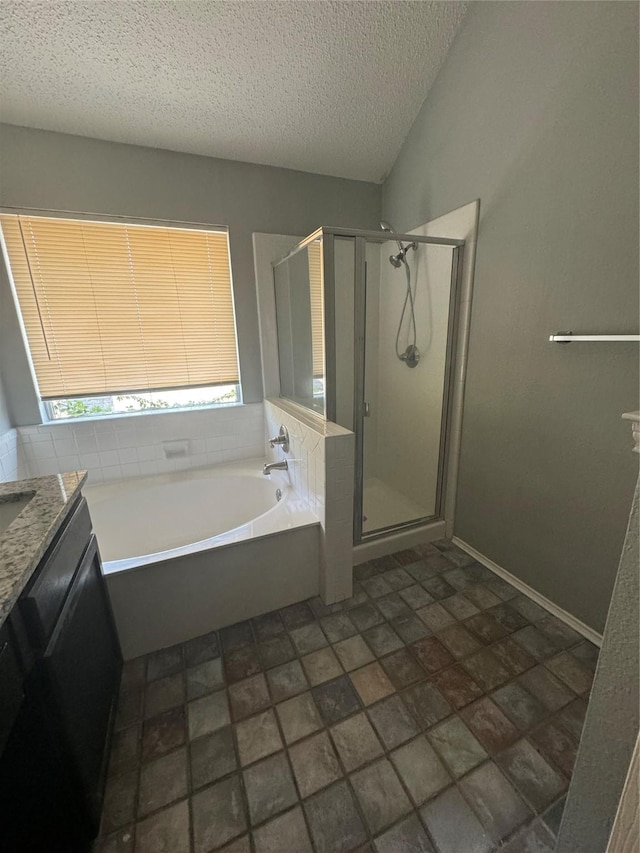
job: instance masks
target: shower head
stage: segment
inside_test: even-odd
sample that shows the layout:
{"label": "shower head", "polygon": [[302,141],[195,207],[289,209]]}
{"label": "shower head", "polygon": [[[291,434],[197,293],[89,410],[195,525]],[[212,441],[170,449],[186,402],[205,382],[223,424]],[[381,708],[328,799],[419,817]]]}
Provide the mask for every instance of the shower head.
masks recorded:
{"label": "shower head", "polygon": [[[380,226],[382,230],[391,234],[397,233],[393,227],[386,221],[381,221]],[[402,252],[404,247],[400,241],[396,239],[397,244],[399,248],[400,252]],[[396,265],[400,267],[400,262]]]}
{"label": "shower head", "polygon": [[[390,262],[395,269],[400,268],[405,261],[406,255],[409,249],[417,250],[417,244],[414,242],[404,246],[400,240],[396,238],[396,242],[399,249],[398,253],[389,257]],[[398,234],[388,221],[380,221],[380,226],[382,230],[393,235]]]}

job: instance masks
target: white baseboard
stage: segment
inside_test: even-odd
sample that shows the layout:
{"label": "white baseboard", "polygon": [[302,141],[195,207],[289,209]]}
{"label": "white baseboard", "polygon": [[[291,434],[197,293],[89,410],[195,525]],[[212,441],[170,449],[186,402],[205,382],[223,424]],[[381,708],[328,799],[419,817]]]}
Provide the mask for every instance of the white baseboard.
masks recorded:
{"label": "white baseboard", "polygon": [[508,571],[488,558],[459,538],[454,536],[451,541],[480,563],[520,591],[598,647],[602,646],[602,636],[594,630]]}

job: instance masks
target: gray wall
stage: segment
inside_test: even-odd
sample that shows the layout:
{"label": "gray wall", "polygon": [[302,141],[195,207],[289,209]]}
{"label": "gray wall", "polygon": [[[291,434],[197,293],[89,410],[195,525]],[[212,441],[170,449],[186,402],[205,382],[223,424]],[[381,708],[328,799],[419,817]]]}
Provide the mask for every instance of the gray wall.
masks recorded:
{"label": "gray wall", "polygon": [[604,640],[592,689],[583,732],[555,853],[602,853],[606,848],[638,734],[639,716],[639,655],[640,643],[638,615],[640,605],[638,572],[639,556],[639,487],[637,487],[605,631]]}
{"label": "gray wall", "polygon": [[[0,125],[2,164],[0,205],[195,222],[229,226],[241,368],[245,402],[260,401],[262,389],[258,327],[251,232],[308,234],[322,224],[367,228],[378,227],[381,189],[379,185],[275,168],[146,148],[12,126]],[[7,381],[7,396],[14,419],[20,423],[20,399],[14,401],[15,383]]]}
{"label": "gray wall", "polygon": [[635,344],[549,344],[546,337],[556,330],[621,333],[638,331],[638,7],[636,3],[498,3],[474,2],[383,189],[383,215],[404,231],[479,196],[481,206],[455,534],[597,630],[603,629],[636,477],[627,455],[628,436],[619,414],[638,408],[638,350]]}
{"label": "gray wall", "polygon": [[2,376],[0,373],[0,436],[8,430],[10,429],[11,425],[3,385]]}

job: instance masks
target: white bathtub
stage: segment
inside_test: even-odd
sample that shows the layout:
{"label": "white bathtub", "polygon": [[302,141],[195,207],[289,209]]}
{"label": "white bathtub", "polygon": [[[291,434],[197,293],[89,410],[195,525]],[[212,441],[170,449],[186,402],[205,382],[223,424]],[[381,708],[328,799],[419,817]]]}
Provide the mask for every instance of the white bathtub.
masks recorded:
{"label": "white bathtub", "polygon": [[88,486],[83,490],[90,507],[124,655],[129,659],[314,595],[319,591],[319,521],[292,489],[288,472],[274,472],[267,478],[261,473],[265,459],[254,459],[208,469],[194,469],[170,474]]}

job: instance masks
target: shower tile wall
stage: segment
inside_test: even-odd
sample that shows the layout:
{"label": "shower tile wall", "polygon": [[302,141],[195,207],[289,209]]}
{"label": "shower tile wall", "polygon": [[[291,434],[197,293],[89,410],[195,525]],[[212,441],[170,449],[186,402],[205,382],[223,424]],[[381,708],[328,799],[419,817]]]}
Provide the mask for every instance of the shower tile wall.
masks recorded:
{"label": "shower tile wall", "polygon": [[[326,422],[315,428],[304,422],[272,401],[264,401],[267,438],[277,434],[281,423],[286,426],[290,435],[290,452],[286,454],[289,464],[289,473],[293,487],[319,518],[323,532],[323,570],[321,580],[321,594],[326,603],[333,603],[351,595],[352,535],[354,463],[354,434],[340,427]],[[279,447],[267,451],[273,462],[285,456]]]}
{"label": "shower tile wall", "polygon": [[[264,458],[264,412],[262,403],[184,412],[166,412],[63,424],[53,424],[18,428],[19,444],[25,459],[27,476],[40,476],[78,469],[88,469],[91,484],[227,463],[247,458]],[[188,456],[168,460],[164,458],[162,441],[184,439],[188,440]]]}

